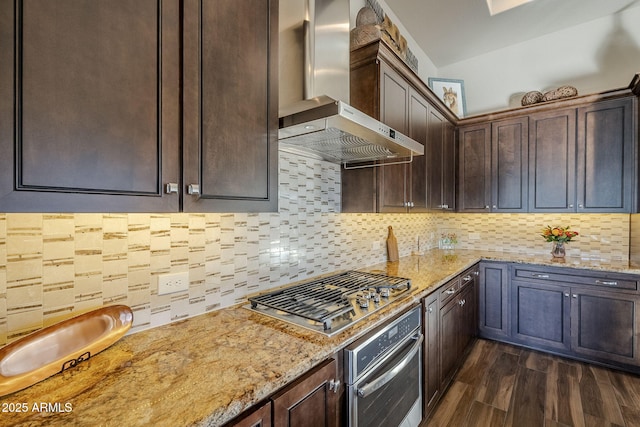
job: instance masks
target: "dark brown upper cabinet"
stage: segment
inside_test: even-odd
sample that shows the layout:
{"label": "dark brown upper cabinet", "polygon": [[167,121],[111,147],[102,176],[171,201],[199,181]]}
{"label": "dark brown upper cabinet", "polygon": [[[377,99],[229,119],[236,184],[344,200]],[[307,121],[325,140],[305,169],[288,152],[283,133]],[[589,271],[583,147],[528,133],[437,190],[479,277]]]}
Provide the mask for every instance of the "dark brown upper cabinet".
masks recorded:
{"label": "dark brown upper cabinet", "polygon": [[615,91],[498,113],[461,120],[458,130],[459,164],[458,210],[462,212],[578,212],[627,213],[637,211],[638,177],[634,158],[637,154],[638,98],[629,88]]}
{"label": "dark brown upper cabinet", "polygon": [[179,182],[180,113],[179,65],[180,61],[179,1],[127,1],[114,2],[40,1],[0,2],[0,119],[3,124],[0,136],[0,212],[31,211],[178,211],[179,203],[178,195],[164,195],[164,182]]}
{"label": "dark brown upper cabinet", "polygon": [[492,141],[492,165],[491,169],[492,177],[492,189],[491,208],[492,212],[526,212],[528,202],[527,198],[528,180],[528,117],[515,118],[503,120],[492,123],[492,131],[491,135]]}
{"label": "dark brown upper cabinet", "polygon": [[434,108],[429,108],[428,117],[428,129],[429,135],[426,142],[424,163],[427,171],[427,191],[428,201],[427,208],[431,211],[454,211],[456,207],[455,199],[456,165],[456,155],[455,126]]}
{"label": "dark brown upper cabinet", "polygon": [[576,139],[576,109],[571,109],[555,111],[548,111],[530,115],[529,149],[530,153],[529,207],[531,212],[575,212],[575,161]]}
{"label": "dark brown upper cabinet", "polygon": [[633,212],[634,172],[634,153],[638,138],[634,134],[635,99],[629,97],[593,103],[574,109],[547,112],[531,115],[530,140],[530,166],[532,174],[530,181],[530,210],[534,212],[597,212],[620,213]]}
{"label": "dark brown upper cabinet", "polygon": [[186,192],[183,203],[185,211],[247,212],[262,211],[277,211],[277,137],[278,127],[277,68],[278,2],[274,0],[219,0],[214,2],[198,0],[185,0],[184,5],[184,87],[183,142],[184,148],[183,181]]}
{"label": "dark brown upper cabinet", "polygon": [[[392,50],[383,43],[377,41],[351,51],[350,92],[350,104],[356,108],[417,141],[425,146],[425,155],[414,157],[410,163],[396,164],[407,159],[390,160],[387,165],[361,169],[342,169],[342,212],[424,212],[432,210],[442,210],[444,205],[454,208],[453,195],[445,198],[444,194],[454,194],[455,183],[455,147],[453,118],[444,105],[402,61]],[[431,194],[432,188],[437,194]]]}
{"label": "dark brown upper cabinet", "polygon": [[[168,0],[124,0],[116,2],[82,2],[67,0],[0,2],[0,142],[0,212],[148,212],[274,210],[277,205],[277,101],[275,61],[270,61],[277,43],[277,8],[269,1],[218,1],[214,6],[208,2]],[[200,193],[199,197],[186,194],[189,190]]]}
{"label": "dark brown upper cabinet", "polygon": [[458,133],[459,162],[458,167],[458,210],[462,212],[490,212],[491,206],[491,126],[489,122],[479,124],[460,127]]}
{"label": "dark brown upper cabinet", "polygon": [[623,98],[580,107],[577,111],[576,207],[578,212],[631,212],[633,208],[634,174],[634,148],[637,143],[637,129],[634,124],[637,119],[637,100],[630,98]]}
{"label": "dark brown upper cabinet", "polygon": [[528,117],[518,117],[485,124],[466,126],[459,129],[460,162],[459,171],[459,210],[467,212],[525,212],[527,208],[528,150]]}

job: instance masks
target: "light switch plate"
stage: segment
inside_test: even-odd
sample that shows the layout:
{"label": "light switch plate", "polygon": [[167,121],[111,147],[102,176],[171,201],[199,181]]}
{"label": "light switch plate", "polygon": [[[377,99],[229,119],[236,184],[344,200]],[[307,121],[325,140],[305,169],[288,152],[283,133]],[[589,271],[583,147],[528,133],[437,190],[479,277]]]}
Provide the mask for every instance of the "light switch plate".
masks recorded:
{"label": "light switch plate", "polygon": [[180,273],[175,273],[159,275],[158,278],[158,295],[163,295],[183,291],[187,291],[189,287],[189,272],[182,272]]}

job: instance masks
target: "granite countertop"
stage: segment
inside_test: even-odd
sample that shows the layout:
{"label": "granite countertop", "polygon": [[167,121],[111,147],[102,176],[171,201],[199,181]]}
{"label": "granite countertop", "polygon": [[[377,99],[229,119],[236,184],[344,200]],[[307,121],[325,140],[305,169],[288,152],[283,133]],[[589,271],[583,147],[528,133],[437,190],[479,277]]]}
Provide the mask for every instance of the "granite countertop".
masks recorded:
{"label": "granite countertop", "polygon": [[453,254],[431,249],[425,255],[404,257],[397,263],[381,263],[362,270],[411,278],[412,290],[407,297],[375,313],[354,326],[330,338],[253,312],[239,305],[127,336],[109,348],[74,368],[53,376],[24,390],[0,398],[0,425],[128,425],[170,425],[174,426],[203,425],[218,426],[231,419],[256,403],[266,398],[351,342],[381,324],[386,319],[406,310],[446,282],[482,259],[640,274],[640,269],[623,262],[613,263],[568,259],[562,264],[537,256],[531,256],[458,250]]}

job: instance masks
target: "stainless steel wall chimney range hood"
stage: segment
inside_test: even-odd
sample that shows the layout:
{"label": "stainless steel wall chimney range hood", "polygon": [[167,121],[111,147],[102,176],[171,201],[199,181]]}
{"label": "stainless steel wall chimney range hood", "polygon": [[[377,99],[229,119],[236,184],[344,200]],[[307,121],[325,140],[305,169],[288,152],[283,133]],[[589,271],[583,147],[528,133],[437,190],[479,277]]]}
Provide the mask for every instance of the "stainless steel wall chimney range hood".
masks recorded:
{"label": "stainless steel wall chimney range hood", "polygon": [[305,100],[299,102],[280,110],[279,131],[279,146],[283,150],[343,164],[381,160],[407,158],[424,154],[423,145],[354,108],[349,105],[349,26],[350,9],[348,0],[307,0],[305,28]]}

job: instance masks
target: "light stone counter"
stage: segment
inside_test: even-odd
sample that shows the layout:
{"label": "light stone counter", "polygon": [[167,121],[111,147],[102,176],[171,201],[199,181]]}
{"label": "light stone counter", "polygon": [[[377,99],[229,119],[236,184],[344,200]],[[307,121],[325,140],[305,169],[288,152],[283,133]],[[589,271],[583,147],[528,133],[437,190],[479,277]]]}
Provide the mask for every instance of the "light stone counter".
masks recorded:
{"label": "light stone counter", "polygon": [[369,317],[353,327],[331,338],[254,313],[240,306],[224,309],[125,337],[108,349],[73,368],[16,393],[0,398],[0,425],[121,426],[156,426],[221,425],[281,388],[368,331],[380,325],[384,320],[405,310],[449,280],[482,259],[613,271],[640,274],[640,269],[624,263],[607,263],[568,259],[563,265],[538,257],[469,251],[456,251],[453,255],[434,249],[423,256],[404,257],[397,263],[383,263],[362,269],[412,278],[412,291],[407,297]]}

